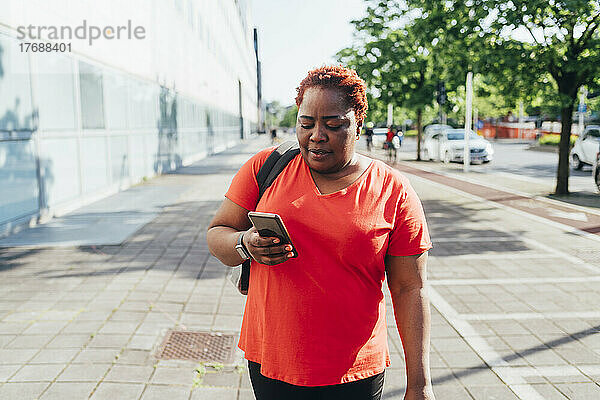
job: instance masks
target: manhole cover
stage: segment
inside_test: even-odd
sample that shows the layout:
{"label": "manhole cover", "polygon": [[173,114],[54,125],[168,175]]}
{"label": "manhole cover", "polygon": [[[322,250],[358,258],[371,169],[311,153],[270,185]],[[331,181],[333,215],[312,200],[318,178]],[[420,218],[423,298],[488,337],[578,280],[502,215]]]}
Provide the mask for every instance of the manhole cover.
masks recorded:
{"label": "manhole cover", "polygon": [[226,364],[230,364],[234,362],[236,335],[216,332],[186,331],[179,331],[169,330],[163,342],[156,355],[157,359],[169,359],[192,360],[203,362],[212,362]]}

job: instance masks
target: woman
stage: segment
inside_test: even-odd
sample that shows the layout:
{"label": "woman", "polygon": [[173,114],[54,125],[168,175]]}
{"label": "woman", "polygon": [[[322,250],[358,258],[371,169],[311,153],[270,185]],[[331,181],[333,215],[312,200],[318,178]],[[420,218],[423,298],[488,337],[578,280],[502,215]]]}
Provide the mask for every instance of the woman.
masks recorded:
{"label": "woman", "polygon": [[[383,387],[384,369],[390,365],[386,336],[385,303],[382,286],[386,273],[407,364],[407,391],[404,399],[433,399],[429,373],[429,307],[424,287],[427,252],[431,245],[420,201],[406,179],[383,163],[355,153],[355,147],[366,112],[367,104],[364,83],[354,71],[340,67],[323,67],[310,72],[299,86],[296,101],[298,107],[297,134],[301,153],[291,161],[257,203],[258,193],[256,173],[273,148],[261,151],[244,164],[233,180],[223,203],[209,226],[207,239],[210,251],[226,265],[235,266],[243,261],[235,247],[240,242],[252,257],[251,276],[239,345],[248,361],[251,381],[257,400],[288,399],[380,399]],[[282,217],[299,256],[292,259],[291,248],[274,238],[260,237],[248,220],[247,213],[252,210],[276,213]]]}

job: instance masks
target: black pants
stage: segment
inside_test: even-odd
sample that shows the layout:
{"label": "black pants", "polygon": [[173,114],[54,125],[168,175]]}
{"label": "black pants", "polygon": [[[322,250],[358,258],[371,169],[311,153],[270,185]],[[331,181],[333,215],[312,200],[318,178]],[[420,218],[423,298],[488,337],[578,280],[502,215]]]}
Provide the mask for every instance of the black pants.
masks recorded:
{"label": "black pants", "polygon": [[306,387],[293,385],[288,383],[266,377],[260,374],[260,369],[261,365],[252,361],[248,361],[249,373],[256,400],[364,400],[380,400],[382,395],[384,380],[384,372],[368,378],[348,383],[334,385],[314,387]]}

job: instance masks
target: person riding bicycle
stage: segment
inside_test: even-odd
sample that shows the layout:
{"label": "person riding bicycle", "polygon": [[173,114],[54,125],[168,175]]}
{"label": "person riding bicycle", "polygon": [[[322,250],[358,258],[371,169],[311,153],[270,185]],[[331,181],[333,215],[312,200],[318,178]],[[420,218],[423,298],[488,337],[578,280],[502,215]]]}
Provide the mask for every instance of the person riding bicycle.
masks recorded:
{"label": "person riding bicycle", "polygon": [[392,161],[392,158],[394,162],[395,162],[397,158],[397,154],[396,147],[394,143],[394,137],[396,137],[397,133],[396,128],[392,125],[388,127],[388,131],[386,135],[386,138],[385,147],[387,151],[387,157],[388,161]]}

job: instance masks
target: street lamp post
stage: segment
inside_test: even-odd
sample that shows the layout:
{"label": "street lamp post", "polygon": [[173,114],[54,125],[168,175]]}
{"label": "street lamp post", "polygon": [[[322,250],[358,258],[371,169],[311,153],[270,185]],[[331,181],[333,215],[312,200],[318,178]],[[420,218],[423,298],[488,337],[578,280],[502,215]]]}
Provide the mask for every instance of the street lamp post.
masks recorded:
{"label": "street lamp post", "polygon": [[473,73],[469,71],[467,75],[466,84],[466,113],[465,117],[464,140],[464,154],[463,158],[464,164],[464,172],[468,172],[470,164],[470,157],[469,138],[471,129],[472,107],[472,102],[473,90],[472,85]]}

